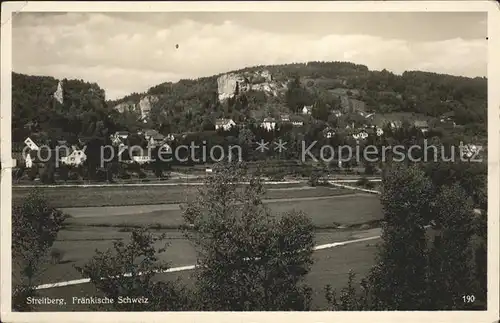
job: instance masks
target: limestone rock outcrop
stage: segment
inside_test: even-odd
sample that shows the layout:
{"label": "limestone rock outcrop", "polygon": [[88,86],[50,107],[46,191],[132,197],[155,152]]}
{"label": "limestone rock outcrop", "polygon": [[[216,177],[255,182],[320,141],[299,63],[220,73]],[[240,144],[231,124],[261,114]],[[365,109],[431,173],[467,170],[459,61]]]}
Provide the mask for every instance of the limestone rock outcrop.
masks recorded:
{"label": "limestone rock outcrop", "polygon": [[276,96],[282,90],[286,88],[286,84],[281,83],[274,81],[271,73],[267,70],[261,70],[261,71],[234,73],[230,73],[222,75],[217,79],[219,101],[223,101],[233,97],[238,93],[242,93],[251,90],[262,91],[269,95]]}
{"label": "limestone rock outcrop", "polygon": [[123,102],[115,106],[114,105],[114,109],[121,113],[126,112],[124,111],[136,112],[141,115],[141,119],[146,120],[148,117],[153,105],[159,101],[159,97],[152,95],[146,95],[137,103],[130,101]]}

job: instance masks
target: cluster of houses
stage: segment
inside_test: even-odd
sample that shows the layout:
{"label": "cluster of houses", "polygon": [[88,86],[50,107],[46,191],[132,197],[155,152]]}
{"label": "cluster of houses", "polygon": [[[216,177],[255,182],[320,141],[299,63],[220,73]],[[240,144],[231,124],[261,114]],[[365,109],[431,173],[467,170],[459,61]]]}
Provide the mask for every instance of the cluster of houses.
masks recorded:
{"label": "cluster of houses", "polygon": [[[162,148],[162,153],[168,154],[173,152],[169,143],[175,139],[173,135],[165,136],[153,129],[148,129],[136,132],[138,136],[143,136],[147,143],[148,150],[132,149],[127,144],[127,140],[130,135],[128,131],[118,131],[111,135],[110,138],[113,146],[117,147],[118,156],[119,160],[125,163],[130,163],[134,162],[142,164],[152,161],[149,152],[149,148]],[[74,145],[69,146],[65,140],[59,140],[57,143],[58,146],[57,151],[48,149],[42,149],[29,137],[24,140],[26,154],[23,156],[26,168],[31,168],[37,159],[44,160],[48,155],[53,153],[58,158],[60,163],[64,165],[77,167],[83,164],[88,159],[84,149]],[[80,142],[83,148],[84,143]]]}
{"label": "cluster of houses", "polygon": [[144,130],[138,130],[137,135],[144,138],[147,143],[147,151],[140,149],[134,149],[127,145],[127,140],[131,134],[127,131],[118,131],[110,136],[113,145],[118,148],[118,156],[119,160],[125,163],[133,163],[144,164],[152,161],[152,157],[149,152],[150,149],[159,148],[161,149],[163,153],[170,154],[172,153],[172,149],[169,143],[170,143],[176,138],[171,134],[165,136],[154,129],[148,129]]}
{"label": "cluster of houses", "polygon": [[[65,141],[59,141],[58,144],[61,147],[66,147],[66,149],[58,149],[57,154],[61,163],[65,165],[72,166],[78,166],[84,163],[87,158],[84,150],[74,145],[67,147]],[[23,156],[25,163],[25,168],[31,168],[36,159],[36,156],[52,154],[54,152],[51,150],[41,150],[40,146],[35,143],[32,139],[28,137],[24,142],[27,148],[28,148],[27,153]]]}

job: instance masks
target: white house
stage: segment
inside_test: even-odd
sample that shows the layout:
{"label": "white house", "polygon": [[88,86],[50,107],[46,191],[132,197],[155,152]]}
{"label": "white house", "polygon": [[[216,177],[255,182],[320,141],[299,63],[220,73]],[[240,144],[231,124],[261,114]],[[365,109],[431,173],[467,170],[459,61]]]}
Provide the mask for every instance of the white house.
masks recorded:
{"label": "white house", "polygon": [[464,146],[463,155],[463,157],[471,158],[472,157],[481,150],[480,149],[478,146],[477,146],[473,144],[468,144]]}
{"label": "white house", "polygon": [[233,127],[237,125],[236,124],[232,119],[217,119],[215,124],[215,128],[216,130],[223,129],[224,131],[228,131],[229,130]]}
{"label": "white house", "polygon": [[402,122],[398,120],[394,121],[392,121],[390,122],[390,126],[392,129],[401,128],[402,126]]}
{"label": "white house", "polygon": [[144,164],[150,162],[152,160],[149,155],[145,155],[143,156],[133,156],[131,157],[133,161],[139,164]]}
{"label": "white house", "polygon": [[166,143],[162,143],[160,147],[160,151],[161,153],[172,154],[172,149],[170,145]]}
{"label": "white house", "polygon": [[367,138],[368,136],[368,134],[364,131],[363,131],[359,133],[359,138],[363,139],[363,140]]}
{"label": "white house", "polygon": [[312,109],[313,105],[308,105],[310,106],[304,106],[302,110],[302,113],[305,115],[310,115],[312,113]]}
{"label": "white house", "polygon": [[267,131],[271,131],[275,129],[276,124],[276,120],[274,118],[266,117],[261,124],[261,127],[267,130]]}
{"label": "white house", "polygon": [[32,150],[39,150],[39,147],[35,144],[31,138],[27,137],[29,138],[26,138],[24,142],[26,145],[27,146]]}
{"label": "white house", "polygon": [[33,165],[33,161],[29,153],[24,157],[25,161],[25,167],[27,168],[31,168]]}
{"label": "white house", "polygon": [[335,132],[332,128],[328,127],[323,130],[324,137],[328,139],[333,137],[335,134]]}
{"label": "white house", "polygon": [[116,132],[110,136],[110,138],[113,144],[117,146],[125,142],[129,135],[129,133],[125,131],[118,131]]}
{"label": "white house", "polygon": [[160,146],[164,143],[165,139],[166,141],[165,136],[161,135],[163,134],[157,133],[149,137],[148,142],[148,147],[153,147]]}
{"label": "white house", "polygon": [[84,151],[73,146],[72,148],[73,148],[72,152],[67,156],[63,157],[60,158],[60,161],[64,164],[73,166],[77,166],[81,165],[85,161],[87,157]]}
{"label": "white house", "polygon": [[290,122],[290,116],[287,114],[282,114],[280,117],[280,121],[284,123]]}
{"label": "white house", "polygon": [[336,110],[332,110],[332,115],[333,115],[338,118],[338,117],[342,116],[342,112],[340,110],[334,109]]}

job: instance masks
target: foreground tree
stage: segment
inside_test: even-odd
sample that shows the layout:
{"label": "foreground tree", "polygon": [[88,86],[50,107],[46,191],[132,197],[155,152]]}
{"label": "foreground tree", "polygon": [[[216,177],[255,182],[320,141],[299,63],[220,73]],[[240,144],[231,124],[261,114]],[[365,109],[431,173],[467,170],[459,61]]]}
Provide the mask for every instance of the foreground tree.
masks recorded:
{"label": "foreground tree", "polygon": [[434,238],[429,261],[429,291],[429,298],[434,309],[445,310],[454,310],[463,309],[467,304],[461,297],[471,294],[474,289],[473,284],[473,263],[471,243],[471,239],[474,232],[472,218],[472,207],[471,200],[457,183],[443,188],[436,198],[434,206],[435,222],[435,227],[438,231]]}
{"label": "foreground tree", "polygon": [[39,192],[33,190],[20,205],[13,205],[12,214],[12,270],[13,310],[20,311],[26,311],[32,309],[26,302],[27,297],[36,295],[35,287],[38,282],[39,275],[48,261],[48,253],[53,244],[62,225],[67,216],[60,211],[51,207]]}
{"label": "foreground tree", "polygon": [[198,269],[196,273],[196,291],[203,310],[241,311],[276,310],[308,310],[310,305],[310,290],[302,281],[312,265],[313,229],[311,221],[301,213],[291,213],[273,217],[262,202],[263,187],[257,178],[251,178],[248,186],[238,184],[246,178],[243,167],[224,165],[216,168],[216,175],[208,178],[197,199],[189,203],[184,211],[184,218],[193,228],[187,234],[198,250]]}
{"label": "foreground tree", "polygon": [[[373,267],[368,276],[361,284],[362,294],[353,283],[353,274],[349,278],[347,287],[341,290],[340,299],[332,289],[327,289],[327,299],[331,308],[338,310],[456,310],[478,308],[484,308],[483,303],[486,293],[486,277],[485,218],[479,214],[474,224],[472,208],[472,199],[459,182],[449,185],[433,186],[429,177],[423,174],[422,167],[398,165],[386,172],[383,181],[383,192],[381,198],[385,214],[382,239],[377,264]],[[474,295],[476,303],[464,301],[463,296]]]}
{"label": "foreground tree", "polygon": [[[168,264],[160,260],[162,253],[166,250],[165,235],[155,235],[141,229],[132,232],[129,243],[118,241],[114,242],[113,248],[105,251],[96,251],[95,256],[82,267],[76,267],[84,277],[88,277],[95,286],[99,290],[107,297],[114,300],[113,306],[101,306],[100,310],[137,311],[168,311],[185,310],[190,308],[188,295],[185,289],[175,282],[169,281],[155,281],[156,276],[168,269]],[[127,298],[141,299],[145,302],[135,303],[120,303],[118,297]],[[160,245],[159,249],[156,245]]]}
{"label": "foreground tree", "polygon": [[384,211],[384,220],[382,238],[383,242],[378,257],[378,263],[371,270],[368,279],[372,295],[372,308],[379,310],[414,310],[427,308],[429,304],[426,296],[427,264],[427,244],[425,227],[431,219],[432,184],[422,171],[415,166],[395,165],[385,175],[383,179],[383,191],[381,197],[381,201]]}

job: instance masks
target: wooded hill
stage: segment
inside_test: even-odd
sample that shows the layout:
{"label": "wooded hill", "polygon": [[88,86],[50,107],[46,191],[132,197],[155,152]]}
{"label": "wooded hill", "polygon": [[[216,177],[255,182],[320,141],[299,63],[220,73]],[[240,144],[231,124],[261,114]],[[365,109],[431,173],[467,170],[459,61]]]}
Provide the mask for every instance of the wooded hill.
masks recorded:
{"label": "wooded hill", "polygon": [[[274,95],[258,90],[238,91],[234,97],[220,102],[217,80],[222,74],[191,80],[181,80],[175,83],[168,82],[152,87],[145,93],[134,93],[114,101],[105,101],[104,92],[97,84],[78,80],[62,80],[64,92],[64,104],[59,104],[52,98],[59,81],[51,77],[33,76],[13,73],[13,141],[21,141],[34,129],[25,126],[31,122],[35,122],[35,128],[48,138],[68,139],[86,136],[101,136],[116,130],[135,130],[140,127],[156,128],[163,133],[176,133],[193,132],[212,129],[216,118],[231,118],[237,122],[261,122],[264,116],[278,116],[282,113],[299,114],[303,105],[314,105],[316,110],[312,119],[321,119],[328,123],[334,119],[330,111],[341,108],[337,93],[338,89],[351,91],[349,95],[365,103],[366,109],[379,115],[398,113],[418,115],[435,119],[444,114],[452,114],[456,123],[463,126],[465,132],[486,134],[487,102],[487,78],[469,78],[426,72],[408,71],[399,76],[387,71],[370,71],[366,66],[343,62],[310,62],[293,64],[250,67],[227,73],[245,78],[265,69],[273,78],[269,83],[281,85],[285,88]],[[155,97],[151,102],[151,109],[147,124],[140,121],[140,111],[129,110],[122,112],[116,111],[115,106],[125,103],[133,106],[146,96]],[[255,78],[248,82],[258,84],[263,79]]]}

